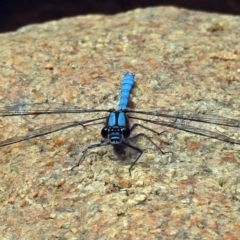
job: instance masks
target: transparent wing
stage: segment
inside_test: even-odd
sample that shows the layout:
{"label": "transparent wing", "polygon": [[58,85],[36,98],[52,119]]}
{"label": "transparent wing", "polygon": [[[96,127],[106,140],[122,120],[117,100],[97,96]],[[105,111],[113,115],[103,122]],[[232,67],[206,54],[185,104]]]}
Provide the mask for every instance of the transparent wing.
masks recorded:
{"label": "transparent wing", "polygon": [[158,117],[162,117],[178,119],[188,120],[192,121],[209,123],[214,124],[227,126],[236,127],[240,127],[240,121],[235,119],[232,119],[215,115],[207,114],[199,114],[189,111],[168,110],[163,110],[146,112],[144,111],[127,110],[126,112],[146,115],[150,115]]}
{"label": "transparent wing", "polygon": [[34,104],[23,104],[7,105],[3,107],[0,107],[0,116],[13,116],[28,115],[49,114],[53,114],[72,113],[81,113],[102,112],[109,112],[109,110],[93,109],[83,109],[77,106],[67,105],[56,104],[44,103],[36,103]]}
{"label": "transparent wing", "polygon": [[[3,141],[0,141],[0,147],[1,147],[13,144],[19,142],[31,139],[37,137],[45,135],[62,130],[80,125],[84,127],[85,126],[93,124],[93,122],[105,119],[107,117],[103,117],[101,118],[93,119],[85,121],[76,121],[64,123],[61,123],[40,128],[30,132],[26,135],[22,136],[16,136]],[[100,122],[96,123],[94,124],[99,124]]]}
{"label": "transparent wing", "polygon": [[130,116],[128,117],[130,118],[139,120],[144,121],[158,125],[164,126],[172,128],[181,130],[183,131],[192,133],[204,136],[215,139],[235,144],[240,144],[240,140],[235,139],[227,136],[226,135],[200,128],[195,127],[188,125],[185,124],[187,123],[180,123],[176,120],[177,121],[167,122],[169,121],[160,120],[154,121],[156,120],[150,120],[136,117]]}

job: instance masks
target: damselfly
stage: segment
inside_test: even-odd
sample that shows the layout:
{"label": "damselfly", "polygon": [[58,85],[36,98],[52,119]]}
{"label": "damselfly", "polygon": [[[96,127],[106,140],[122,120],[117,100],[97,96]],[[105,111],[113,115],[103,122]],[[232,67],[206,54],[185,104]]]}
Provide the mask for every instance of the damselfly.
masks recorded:
{"label": "damselfly", "polygon": [[[68,106],[52,104],[21,104],[4,106],[0,108],[0,116],[19,116],[30,115],[53,114],[67,114],[102,113],[107,112],[106,116],[88,120],[67,122],[53,125],[34,130],[28,134],[23,136],[16,136],[0,142],[0,147],[9,145],[58,131],[78,126],[86,126],[98,124],[105,120],[105,125],[101,131],[101,134],[107,141],[91,145],[84,149],[80,158],[77,163],[72,169],[78,166],[84,158],[89,149],[101,147],[108,145],[117,145],[122,144],[137,151],[139,154],[129,168],[130,175],[132,167],[137,163],[143,152],[140,148],[139,148],[128,143],[141,136],[147,139],[164,154],[164,153],[148,136],[143,133],[140,133],[130,137],[130,135],[136,127],[140,127],[154,133],[161,134],[153,129],[138,123],[134,123],[130,128],[129,119],[140,120],[144,122],[176,129],[196,134],[234,144],[240,144],[240,140],[238,140],[216,132],[188,125],[185,121],[192,121],[206,123],[232,127],[240,127],[240,121],[237,120],[210,114],[199,114],[189,111],[166,110],[148,111],[142,111],[127,109],[130,93],[134,83],[135,74],[126,72],[123,80],[118,110],[110,109],[111,110],[101,109],[82,109],[77,106]],[[147,119],[138,115],[142,115],[155,117],[155,119]],[[167,120],[160,119],[160,117],[167,118]]]}

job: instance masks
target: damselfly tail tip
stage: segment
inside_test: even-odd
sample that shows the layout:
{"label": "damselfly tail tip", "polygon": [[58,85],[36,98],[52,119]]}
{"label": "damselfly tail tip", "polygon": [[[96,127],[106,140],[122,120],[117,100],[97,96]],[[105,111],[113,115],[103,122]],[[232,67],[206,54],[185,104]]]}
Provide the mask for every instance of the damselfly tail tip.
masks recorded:
{"label": "damselfly tail tip", "polygon": [[129,73],[131,72],[127,71],[124,73],[124,76],[131,76],[135,77],[135,73],[133,72]]}

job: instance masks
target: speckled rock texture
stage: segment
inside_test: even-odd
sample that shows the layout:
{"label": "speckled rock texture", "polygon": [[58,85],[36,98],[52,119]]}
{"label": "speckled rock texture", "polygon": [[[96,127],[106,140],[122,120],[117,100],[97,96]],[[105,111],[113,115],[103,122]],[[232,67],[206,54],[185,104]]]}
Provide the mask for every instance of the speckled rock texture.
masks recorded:
{"label": "speckled rock texture", "polygon": [[[147,124],[159,132],[167,130],[162,136],[138,128],[135,133],[144,132],[164,151],[174,153],[162,155],[145,137],[131,143],[143,149],[143,154],[129,177],[128,170],[137,153],[126,148],[116,154],[111,146],[91,149],[81,165],[73,171],[69,170],[77,162],[83,149],[91,144],[101,142],[101,125],[72,128],[45,136],[0,148],[0,239],[139,239],[221,239],[236,240],[240,238],[240,146],[173,129]],[[22,103],[57,103],[65,106],[70,104],[85,108],[109,109],[117,106],[123,73],[128,70],[136,73],[136,83],[131,95],[130,108],[142,110],[172,109],[189,110],[199,113],[211,113],[236,119],[240,119],[240,17],[212,14],[168,7],[161,7],[136,10],[111,16],[95,15],[82,16],[23,27],[15,32],[0,35],[0,96],[1,106]],[[20,117],[0,117],[0,139],[3,140],[17,135],[21,136],[38,128],[57,123],[96,118],[105,114],[39,115]],[[240,140],[240,130],[232,128],[190,122],[192,126],[201,127],[227,135]]]}

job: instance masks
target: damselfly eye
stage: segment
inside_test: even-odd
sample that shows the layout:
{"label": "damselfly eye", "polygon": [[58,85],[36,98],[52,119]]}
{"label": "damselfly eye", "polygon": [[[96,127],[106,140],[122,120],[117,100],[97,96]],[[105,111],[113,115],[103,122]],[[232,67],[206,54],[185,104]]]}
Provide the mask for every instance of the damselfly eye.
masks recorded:
{"label": "damselfly eye", "polygon": [[124,138],[128,138],[130,135],[130,129],[128,128],[123,128],[122,133]]}
{"label": "damselfly eye", "polygon": [[107,138],[108,136],[108,129],[109,128],[105,127],[101,130],[101,134],[103,138]]}

